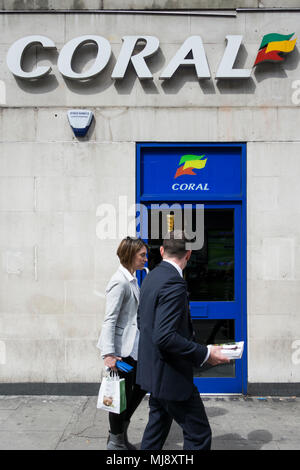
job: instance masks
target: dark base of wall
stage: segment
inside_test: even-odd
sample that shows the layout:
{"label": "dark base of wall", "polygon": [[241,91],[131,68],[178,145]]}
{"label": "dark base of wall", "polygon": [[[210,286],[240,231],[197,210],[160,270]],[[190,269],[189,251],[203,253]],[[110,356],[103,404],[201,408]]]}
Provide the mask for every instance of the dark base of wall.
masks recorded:
{"label": "dark base of wall", "polygon": [[300,383],[248,383],[247,395],[258,396],[295,396],[300,397]]}
{"label": "dark base of wall", "polygon": [[0,386],[0,395],[55,395],[78,396],[93,396],[98,395],[100,384],[98,383],[2,383]]}
{"label": "dark base of wall", "polygon": [[[99,383],[2,383],[0,386],[0,395],[54,395],[77,396],[97,396],[99,391]],[[249,383],[247,395],[252,396],[300,396],[300,383]]]}

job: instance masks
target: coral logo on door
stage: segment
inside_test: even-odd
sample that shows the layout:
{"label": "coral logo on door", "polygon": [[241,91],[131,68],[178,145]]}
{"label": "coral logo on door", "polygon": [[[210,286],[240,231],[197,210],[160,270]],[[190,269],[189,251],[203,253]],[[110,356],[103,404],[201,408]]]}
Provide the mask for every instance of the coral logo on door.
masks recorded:
{"label": "coral logo on door", "polygon": [[291,41],[291,39],[294,33],[288,35],[284,35],[275,33],[271,33],[264,36],[263,37],[254,65],[255,66],[263,62],[269,61],[276,62],[283,61],[284,59],[282,55],[278,55],[281,53],[285,54],[291,52],[295,47],[296,42],[297,38]]}
{"label": "coral logo on door", "polygon": [[198,174],[193,171],[193,170],[198,169],[202,169],[205,167],[207,160],[204,155],[199,156],[197,155],[192,155],[188,154],[182,156],[179,163],[179,167],[176,172],[174,178],[185,175],[194,175]]}

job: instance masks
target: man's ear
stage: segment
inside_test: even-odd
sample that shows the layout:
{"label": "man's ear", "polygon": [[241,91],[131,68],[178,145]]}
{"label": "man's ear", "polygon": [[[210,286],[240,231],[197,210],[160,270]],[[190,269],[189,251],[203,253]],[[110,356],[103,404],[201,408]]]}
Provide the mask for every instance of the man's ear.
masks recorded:
{"label": "man's ear", "polygon": [[190,258],[192,253],[192,250],[188,250],[186,256],[187,262]]}
{"label": "man's ear", "polygon": [[162,246],[160,246],[160,253],[162,258],[163,258],[164,252],[164,247]]}

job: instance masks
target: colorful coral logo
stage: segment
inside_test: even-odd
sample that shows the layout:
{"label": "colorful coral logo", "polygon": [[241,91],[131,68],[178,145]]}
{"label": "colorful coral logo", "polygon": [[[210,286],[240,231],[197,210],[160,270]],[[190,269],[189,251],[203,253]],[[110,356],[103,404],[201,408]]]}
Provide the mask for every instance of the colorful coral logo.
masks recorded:
{"label": "colorful coral logo", "polygon": [[197,169],[202,169],[206,166],[207,158],[204,159],[205,155],[198,156],[196,155],[183,155],[180,160],[179,164],[179,168],[178,168],[174,177],[175,178],[176,178],[183,175],[196,175],[196,173],[192,170]]}
{"label": "colorful coral logo", "polygon": [[288,53],[292,51],[295,47],[296,42],[297,38],[293,40],[290,40],[294,33],[288,35],[284,35],[275,33],[271,33],[264,36],[261,43],[254,65],[255,66],[260,63],[268,61],[272,61],[276,62],[284,60],[283,56],[278,53]]}

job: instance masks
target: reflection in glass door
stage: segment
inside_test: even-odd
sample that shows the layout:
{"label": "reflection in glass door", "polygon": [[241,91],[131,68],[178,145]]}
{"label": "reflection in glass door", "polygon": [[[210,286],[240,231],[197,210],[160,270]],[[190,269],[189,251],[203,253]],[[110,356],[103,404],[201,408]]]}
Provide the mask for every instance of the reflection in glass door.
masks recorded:
{"label": "reflection in glass door", "polygon": [[193,251],[190,259],[185,271],[185,278],[188,284],[190,295],[190,301],[230,301],[234,300],[234,209],[206,209],[205,212],[204,246],[201,250]]}

